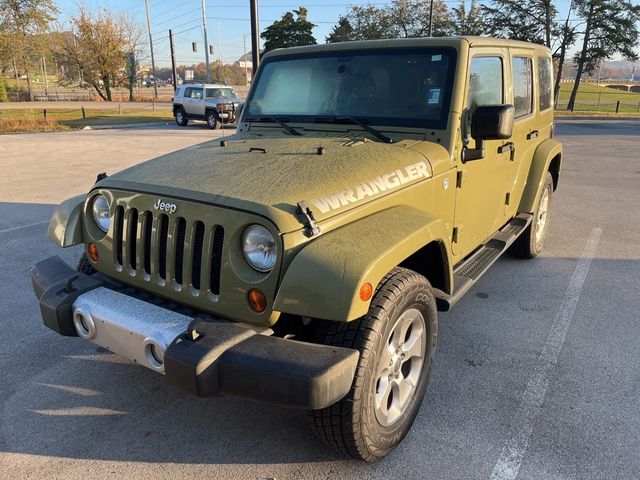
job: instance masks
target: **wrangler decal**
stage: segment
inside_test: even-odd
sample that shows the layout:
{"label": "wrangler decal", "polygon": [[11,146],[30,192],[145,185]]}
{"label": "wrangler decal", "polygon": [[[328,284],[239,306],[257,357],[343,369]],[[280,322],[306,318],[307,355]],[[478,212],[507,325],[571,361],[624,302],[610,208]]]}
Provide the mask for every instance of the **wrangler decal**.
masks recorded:
{"label": "wrangler decal", "polygon": [[323,214],[357,202],[367,197],[375,195],[379,193],[391,190],[420,178],[431,178],[431,171],[425,161],[409,165],[403,169],[398,169],[375,178],[369,181],[358,185],[351,189],[340,191],[328,196],[310,200]]}

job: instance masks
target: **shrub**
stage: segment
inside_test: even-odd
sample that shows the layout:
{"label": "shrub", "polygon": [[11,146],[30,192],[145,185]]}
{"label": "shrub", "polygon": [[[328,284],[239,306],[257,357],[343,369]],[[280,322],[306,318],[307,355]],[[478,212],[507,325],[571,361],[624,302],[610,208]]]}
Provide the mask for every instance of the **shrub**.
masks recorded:
{"label": "shrub", "polygon": [[7,92],[6,83],[4,77],[0,75],[0,102],[8,102],[8,96]]}

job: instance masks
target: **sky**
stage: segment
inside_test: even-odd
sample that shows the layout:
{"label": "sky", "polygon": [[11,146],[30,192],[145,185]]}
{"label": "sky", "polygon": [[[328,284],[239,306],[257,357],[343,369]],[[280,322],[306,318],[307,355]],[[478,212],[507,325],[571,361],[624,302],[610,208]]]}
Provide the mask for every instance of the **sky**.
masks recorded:
{"label": "sky", "polygon": [[[184,64],[188,65],[205,61],[202,22],[202,0],[149,0],[156,67],[162,67],[171,65],[168,29],[173,29],[176,48],[177,64]],[[213,44],[214,52],[210,61],[221,59],[226,63],[234,62],[243,54],[245,39],[247,52],[250,48],[249,0],[206,0],[206,6],[209,44]],[[291,0],[258,0],[260,26],[262,30],[286,13],[304,5],[308,10],[308,19],[316,25],[313,32],[318,43],[324,43],[326,37],[337,22],[340,15],[346,13],[350,5],[363,5],[370,4],[382,6],[391,2],[382,0],[302,0],[298,2]],[[139,23],[147,35],[146,24],[145,0],[84,0],[84,5],[94,12],[102,8],[126,13]],[[64,24],[78,9],[78,0],[56,0],[61,13],[60,20]],[[567,14],[569,0],[557,0],[560,17]],[[443,0],[450,6],[456,6],[460,0]],[[197,53],[192,52],[192,42],[198,42]],[[149,63],[148,55],[142,58],[142,63]]]}

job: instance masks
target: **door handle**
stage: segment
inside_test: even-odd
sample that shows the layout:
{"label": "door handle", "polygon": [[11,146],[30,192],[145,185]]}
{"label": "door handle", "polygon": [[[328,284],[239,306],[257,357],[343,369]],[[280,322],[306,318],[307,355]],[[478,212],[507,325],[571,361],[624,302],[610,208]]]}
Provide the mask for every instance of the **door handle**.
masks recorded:
{"label": "door handle", "polygon": [[498,153],[501,154],[508,151],[515,151],[515,146],[512,142],[508,142],[498,147]]}
{"label": "door handle", "polygon": [[515,146],[513,142],[508,142],[498,147],[498,154],[501,154],[506,152],[510,152],[510,156],[509,160],[513,162],[515,155]]}
{"label": "door handle", "polygon": [[539,136],[539,132],[538,130],[534,130],[527,134],[527,140],[532,140],[530,139],[536,138]]}

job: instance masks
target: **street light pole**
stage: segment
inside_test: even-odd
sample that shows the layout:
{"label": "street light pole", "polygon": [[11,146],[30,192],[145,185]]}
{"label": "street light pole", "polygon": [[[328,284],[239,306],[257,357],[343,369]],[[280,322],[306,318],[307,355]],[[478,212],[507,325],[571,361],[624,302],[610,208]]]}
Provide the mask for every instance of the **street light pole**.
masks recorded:
{"label": "street light pole", "polygon": [[258,68],[260,52],[259,51],[259,26],[258,11],[257,0],[250,0],[251,33],[252,63],[252,79],[254,78],[257,68]]}
{"label": "street light pole", "polygon": [[205,0],[202,0],[202,13],[203,23],[204,45],[205,52],[206,72],[206,82],[211,84],[211,75],[209,53],[209,48],[207,30],[207,26],[206,9]]}
{"label": "street light pole", "polygon": [[146,8],[146,14],[148,30],[150,43],[150,48],[152,68],[153,81],[154,91],[154,99],[158,98],[156,73],[153,45],[149,7],[149,0],[145,0]]}
{"label": "street light pole", "polygon": [[431,0],[430,3],[429,23],[428,30],[428,37],[432,37],[433,16],[433,14],[434,0]]}

